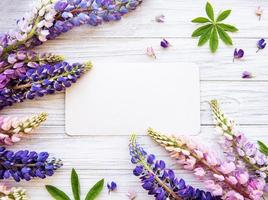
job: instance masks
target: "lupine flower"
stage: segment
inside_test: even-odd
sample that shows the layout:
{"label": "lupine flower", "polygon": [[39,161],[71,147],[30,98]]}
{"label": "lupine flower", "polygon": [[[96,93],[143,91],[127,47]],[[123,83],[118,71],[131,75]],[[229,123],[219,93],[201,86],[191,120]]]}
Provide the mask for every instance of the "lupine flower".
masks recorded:
{"label": "lupine flower", "polygon": [[161,15],[157,15],[155,18],[155,21],[161,23],[165,22],[165,17],[162,13]]}
{"label": "lupine flower", "polygon": [[146,52],[147,55],[156,59],[156,55],[154,49],[151,47],[147,47]]}
{"label": "lupine flower", "polygon": [[135,200],[137,196],[137,193],[135,191],[131,190],[129,190],[126,196],[127,196],[129,200]]}
{"label": "lupine flower", "polygon": [[9,187],[3,183],[0,183],[0,200],[27,200],[29,199],[26,193],[26,190],[22,188],[10,187]]}
{"label": "lupine flower", "polygon": [[177,160],[185,169],[190,170],[196,173],[201,170],[203,172],[198,174],[199,178],[201,175],[206,187],[209,190],[213,196],[222,196],[222,199],[243,199],[261,200],[265,183],[264,178],[250,177],[246,167],[239,165],[234,162],[230,161],[222,161],[206,150],[204,148],[197,145],[192,141],[186,139],[182,137],[168,136],[158,133],[149,128],[148,133],[152,138],[155,141],[162,146],[169,152],[171,153],[171,157]]}
{"label": "lupine flower", "polygon": [[26,51],[20,50],[15,53],[11,53],[7,58],[7,61],[3,60],[0,65],[0,89],[4,88],[11,80],[15,80],[22,76],[26,74],[26,71],[32,68],[38,68],[40,65],[45,64],[51,64],[62,61],[64,57],[56,55],[55,55],[48,53],[43,53],[39,54],[34,52],[35,51]]}
{"label": "lupine flower", "polygon": [[30,133],[36,128],[44,121],[46,120],[47,114],[45,113],[41,113],[40,115],[26,118],[22,119],[20,119],[16,117],[0,117],[0,145],[12,145],[15,143],[19,142],[24,135]]}
{"label": "lupine flower", "polygon": [[66,62],[60,62],[53,65],[45,64],[36,69],[29,69],[24,76],[20,77],[16,85],[9,85],[1,90],[0,91],[0,108],[4,108],[6,106],[10,106],[14,103],[21,102],[25,99],[33,99],[37,97],[41,97],[47,94],[52,94],[57,91],[61,91],[66,89],[64,88],[70,87],[82,74],[91,69],[92,64],[89,62],[83,64],[75,63],[71,65]]}
{"label": "lupine flower", "polygon": [[170,45],[170,43],[165,39],[164,39],[160,42],[160,46],[164,48],[168,48]]}
{"label": "lupine flower", "polygon": [[147,153],[136,141],[136,136],[132,134],[129,147],[131,158],[131,162],[137,166],[133,171],[134,175],[139,177],[142,183],[142,187],[147,190],[149,195],[153,195],[156,200],[166,200],[170,199],[175,200],[189,200],[187,199],[196,200],[217,200],[221,197],[214,197],[208,192],[198,189],[193,188],[192,186],[186,185],[185,180],[176,178],[173,170],[167,168],[165,162],[161,160],[156,160],[155,155]]}
{"label": "lupine flower", "polygon": [[34,151],[22,150],[15,152],[8,150],[7,151],[4,147],[0,147],[0,179],[7,179],[12,178],[16,181],[24,180],[28,181],[35,177],[44,179],[48,176],[52,176],[56,170],[62,166],[62,161],[54,158],[49,158],[49,153],[45,152],[38,153]]}
{"label": "lupine flower", "polygon": [[55,2],[52,0],[39,0],[37,5],[30,14],[27,15],[17,22],[18,29],[2,35],[0,37],[0,56],[4,57],[4,55],[8,54],[18,48],[23,49],[33,46],[39,45],[49,39],[53,39],[60,34],[68,31],[74,27],[84,24],[88,24],[94,26],[100,25],[103,21],[115,21],[120,20],[122,16],[131,11],[136,9],[137,6],[142,3],[142,0],[124,0],[120,1],[114,0],[94,0],[90,1],[84,0],[71,1],[63,0],[58,0]]}
{"label": "lupine flower", "polygon": [[250,79],[254,77],[254,76],[251,72],[247,71],[244,71],[242,74],[242,78],[245,79]]}
{"label": "lupine flower", "polygon": [[107,183],[107,187],[109,191],[109,194],[112,190],[113,191],[117,189],[117,185],[113,180],[111,183]]}
{"label": "lupine flower", "polygon": [[235,59],[239,59],[243,57],[244,55],[244,50],[242,49],[237,50],[237,48],[235,48],[233,56],[233,62]]}
{"label": "lupine flower", "polygon": [[229,160],[236,160],[237,163],[241,160],[237,160],[237,155],[243,161],[245,165],[252,169],[253,175],[256,175],[266,178],[268,174],[268,158],[266,155],[259,151],[255,144],[251,143],[245,136],[244,134],[235,130],[235,125],[234,121],[229,120],[221,110],[217,101],[218,100],[212,100],[210,103],[217,129],[221,132],[224,137],[224,141],[222,142],[222,146]]}
{"label": "lupine flower", "polygon": [[257,46],[258,50],[255,52],[259,52],[257,51],[264,49],[266,46],[265,38],[264,40],[263,38],[261,39],[257,42]]}
{"label": "lupine flower", "polygon": [[263,13],[263,10],[259,5],[255,11],[255,13],[259,18],[260,21],[261,19],[261,17]]}

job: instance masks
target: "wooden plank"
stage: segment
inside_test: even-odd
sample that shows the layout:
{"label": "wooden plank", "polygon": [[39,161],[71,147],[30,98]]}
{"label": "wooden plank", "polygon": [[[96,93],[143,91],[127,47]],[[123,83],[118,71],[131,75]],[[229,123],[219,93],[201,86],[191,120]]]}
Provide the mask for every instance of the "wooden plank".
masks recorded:
{"label": "wooden plank", "polygon": [[[268,86],[268,82],[243,82],[209,81],[203,81],[201,84],[201,117],[202,125],[212,124],[211,112],[208,103],[209,100],[216,98],[221,102],[225,113],[234,119],[240,124],[245,125],[259,124],[261,125],[268,124],[267,120],[268,114],[268,95],[267,90]],[[15,105],[0,112],[4,115],[8,114],[21,116],[29,114],[38,113],[44,111],[48,112],[49,116],[46,126],[57,126],[64,127],[64,94],[58,94],[56,95],[49,96],[39,99],[40,100],[28,101]]]}
{"label": "wooden plank", "polygon": [[[196,25],[190,22],[192,19],[199,16],[205,16],[205,6],[206,0],[170,1],[168,3],[164,0],[144,0],[144,3],[134,12],[125,17],[123,21],[107,24],[94,28],[85,26],[80,29],[76,29],[72,34],[78,34],[82,37],[104,37],[185,37],[190,37],[191,34],[196,27]],[[263,2],[247,1],[243,0],[229,1],[227,3],[224,1],[211,0],[210,2],[214,5],[216,15],[220,10],[227,9],[232,9],[233,11],[230,17],[225,21],[235,25],[241,30],[236,34],[231,34],[236,37],[267,37],[268,35],[266,28],[268,25],[268,16],[264,14],[261,21],[255,15],[255,10],[258,5],[262,6],[264,10],[268,10],[268,5]],[[24,13],[29,11],[32,5],[32,0],[26,0],[20,1],[20,7],[16,0],[12,0],[10,1],[1,1],[0,5],[2,9],[1,13],[3,17],[0,20],[1,31],[6,31],[15,27],[16,18],[22,17]],[[159,24],[154,21],[155,16],[163,13],[166,17],[166,22],[162,24]],[[82,35],[80,31],[84,32]]]}

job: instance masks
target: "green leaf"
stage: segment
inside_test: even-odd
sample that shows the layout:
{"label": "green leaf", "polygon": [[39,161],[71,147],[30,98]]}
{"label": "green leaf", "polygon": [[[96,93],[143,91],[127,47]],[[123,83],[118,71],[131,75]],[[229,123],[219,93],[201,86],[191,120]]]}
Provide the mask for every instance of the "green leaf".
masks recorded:
{"label": "green leaf", "polygon": [[216,52],[216,51],[218,47],[219,39],[218,40],[218,35],[216,27],[213,27],[212,34],[211,32],[210,39],[210,48],[212,53]]}
{"label": "green leaf", "polygon": [[200,36],[198,44],[198,46],[201,46],[205,44],[209,39],[211,34],[212,26],[211,26],[207,32]]}
{"label": "green leaf", "polygon": [[267,145],[260,141],[258,141],[259,149],[261,152],[267,156],[268,156],[268,149]]}
{"label": "green leaf", "polygon": [[71,176],[71,182],[73,195],[75,200],[80,200],[80,186],[78,174],[76,173],[75,169],[72,169]]}
{"label": "green leaf", "polygon": [[226,10],[222,12],[221,12],[217,18],[216,20],[217,22],[222,21],[228,17],[230,15],[231,11],[232,10]]}
{"label": "green leaf", "polygon": [[198,17],[194,19],[191,21],[194,23],[205,23],[210,22],[210,20],[204,17]]}
{"label": "green leaf", "polygon": [[221,28],[219,26],[217,29],[219,36],[224,43],[228,45],[232,45],[233,44],[232,41],[231,37]]}
{"label": "green leaf", "polygon": [[231,25],[222,23],[218,23],[217,26],[221,27],[224,31],[235,32],[239,31],[238,30],[236,27]]}
{"label": "green leaf", "polygon": [[209,28],[213,26],[212,24],[207,24],[209,25],[205,25],[198,28],[192,33],[192,37],[196,37],[200,36],[205,33],[209,30]]}
{"label": "green leaf", "polygon": [[103,188],[104,183],[104,179],[102,179],[99,181],[91,188],[86,197],[85,200],[95,200],[95,199],[101,192]]}
{"label": "green leaf", "polygon": [[55,187],[50,185],[47,185],[45,186],[50,195],[56,200],[71,200],[64,192]]}
{"label": "green leaf", "polygon": [[208,17],[213,21],[214,21],[214,13],[212,5],[208,2],[207,1],[206,8],[206,12]]}

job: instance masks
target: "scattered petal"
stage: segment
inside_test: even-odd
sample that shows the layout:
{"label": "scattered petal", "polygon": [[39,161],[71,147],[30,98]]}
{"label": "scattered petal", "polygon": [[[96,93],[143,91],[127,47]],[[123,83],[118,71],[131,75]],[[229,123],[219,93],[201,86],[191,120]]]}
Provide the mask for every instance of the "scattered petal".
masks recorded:
{"label": "scattered petal", "polygon": [[117,189],[117,185],[113,180],[111,183],[107,183],[107,187],[109,191],[109,194],[112,190],[113,191]]}
{"label": "scattered petal", "polygon": [[250,79],[254,77],[254,76],[251,72],[247,71],[244,71],[242,74],[242,78],[245,79]]}
{"label": "scattered petal", "polygon": [[137,193],[135,191],[131,190],[129,190],[127,194],[127,198],[128,196],[129,200],[133,200],[136,199],[137,195]]}
{"label": "scattered petal", "polygon": [[241,59],[244,55],[244,50],[243,49],[239,49],[239,50],[236,48],[235,48],[233,56],[233,61],[236,59]]}
{"label": "scattered petal", "polygon": [[264,40],[263,38],[261,39],[257,42],[257,46],[258,50],[255,52],[259,52],[257,51],[264,49],[266,46],[265,38]]}
{"label": "scattered petal", "polygon": [[165,22],[165,17],[162,13],[161,15],[158,15],[155,17],[155,21],[159,23],[161,23]]}
{"label": "scattered petal", "polygon": [[259,5],[255,11],[256,16],[260,17],[259,18],[259,20],[260,20],[263,13],[263,10]]}
{"label": "scattered petal", "polygon": [[147,47],[146,53],[147,55],[156,59],[156,55],[154,49],[151,47]]}
{"label": "scattered petal", "polygon": [[170,45],[170,43],[165,39],[164,39],[160,42],[160,46],[164,48],[168,48]]}

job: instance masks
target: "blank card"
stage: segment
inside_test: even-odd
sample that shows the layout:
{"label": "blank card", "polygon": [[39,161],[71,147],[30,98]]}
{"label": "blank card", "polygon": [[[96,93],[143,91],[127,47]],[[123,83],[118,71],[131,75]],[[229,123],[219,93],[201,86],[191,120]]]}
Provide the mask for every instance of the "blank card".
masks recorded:
{"label": "blank card", "polygon": [[132,132],[141,133],[145,133],[147,128],[151,127],[157,130],[169,133],[186,134],[197,134],[200,130],[200,96],[199,71],[196,65],[188,63],[97,63],[93,63],[93,67],[91,71],[86,73],[74,86],[66,91],[66,133],[70,135],[124,135]]}

